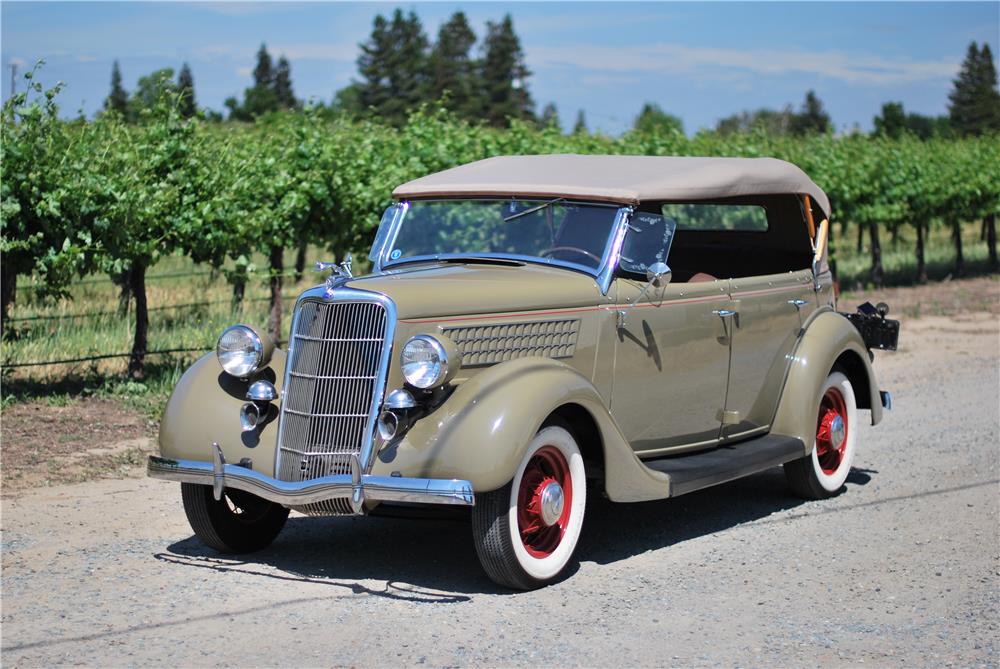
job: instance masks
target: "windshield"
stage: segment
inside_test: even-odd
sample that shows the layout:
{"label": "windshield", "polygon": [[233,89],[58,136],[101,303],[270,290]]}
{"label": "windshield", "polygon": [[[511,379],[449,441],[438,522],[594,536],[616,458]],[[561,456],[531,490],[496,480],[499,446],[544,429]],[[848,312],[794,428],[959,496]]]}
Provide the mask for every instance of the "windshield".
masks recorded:
{"label": "windshield", "polygon": [[612,205],[582,204],[562,200],[531,200],[507,199],[503,200],[452,200],[411,202],[393,240],[384,257],[386,265],[422,259],[481,257],[515,257],[522,260],[571,266],[594,272],[600,267],[613,230],[618,208]]}

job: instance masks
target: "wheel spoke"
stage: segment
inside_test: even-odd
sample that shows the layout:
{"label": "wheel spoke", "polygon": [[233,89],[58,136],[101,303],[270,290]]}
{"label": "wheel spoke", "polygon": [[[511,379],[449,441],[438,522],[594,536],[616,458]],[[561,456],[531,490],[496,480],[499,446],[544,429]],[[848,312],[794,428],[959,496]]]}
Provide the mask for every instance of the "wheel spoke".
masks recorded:
{"label": "wheel spoke", "polygon": [[[545,446],[537,451],[529,461],[520,481],[517,498],[518,502],[517,515],[519,535],[526,550],[535,557],[544,557],[552,553],[559,545],[565,531],[572,491],[572,483],[568,464],[560,451],[552,446]],[[550,515],[547,523],[543,508],[543,494],[547,489],[554,490],[558,496],[560,492],[564,496],[562,513],[554,521],[551,517],[552,509],[548,510]]]}

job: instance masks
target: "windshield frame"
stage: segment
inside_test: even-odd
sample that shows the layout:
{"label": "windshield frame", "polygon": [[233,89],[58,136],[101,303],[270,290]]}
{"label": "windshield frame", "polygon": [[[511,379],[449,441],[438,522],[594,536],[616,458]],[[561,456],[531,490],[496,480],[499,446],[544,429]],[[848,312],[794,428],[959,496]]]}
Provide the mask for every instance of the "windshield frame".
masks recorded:
{"label": "windshield frame", "polygon": [[[370,255],[375,272],[384,272],[395,267],[422,262],[483,258],[507,259],[545,266],[559,267],[586,274],[596,279],[603,294],[607,294],[607,290],[616,265],[628,219],[632,212],[632,207],[612,203],[581,200],[559,199],[560,203],[600,207],[615,211],[614,219],[609,227],[608,237],[598,268],[568,261],[537,256],[506,253],[453,253],[410,256],[393,261],[388,259],[388,255],[395,244],[406,215],[414,203],[457,202],[501,202],[512,199],[548,204],[545,200],[533,196],[524,198],[481,197],[477,198],[432,198],[417,200],[404,200],[396,203],[391,207],[392,215],[385,214]],[[388,229],[382,230],[387,225]]]}

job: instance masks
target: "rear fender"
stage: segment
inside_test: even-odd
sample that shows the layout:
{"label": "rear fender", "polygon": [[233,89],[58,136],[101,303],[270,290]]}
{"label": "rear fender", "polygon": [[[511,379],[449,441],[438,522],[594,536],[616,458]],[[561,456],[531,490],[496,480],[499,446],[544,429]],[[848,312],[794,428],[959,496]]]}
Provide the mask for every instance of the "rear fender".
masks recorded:
{"label": "rear fender", "polygon": [[434,411],[416,422],[400,439],[381,450],[372,469],[374,474],[429,478],[456,478],[470,481],[476,493],[495,490],[510,482],[531,440],[548,417],[561,407],[577,405],[589,413],[598,432],[604,460],[605,486],[608,497],[615,501],[638,501],[665,497],[668,492],[667,477],[642,465],[624,438],[596,388],[579,372],[558,361],[541,358],[523,358],[499,364],[482,371],[463,383]]}
{"label": "rear fender", "polygon": [[791,362],[771,430],[776,433],[799,438],[806,446],[806,454],[811,452],[815,443],[816,423],[820,399],[820,389],[835,365],[842,367],[854,387],[858,408],[871,409],[871,421],[873,426],[882,420],[882,407],[877,383],[868,352],[858,330],[843,316],[829,309],[824,309],[816,312],[805,327],[805,333],[792,355]]}

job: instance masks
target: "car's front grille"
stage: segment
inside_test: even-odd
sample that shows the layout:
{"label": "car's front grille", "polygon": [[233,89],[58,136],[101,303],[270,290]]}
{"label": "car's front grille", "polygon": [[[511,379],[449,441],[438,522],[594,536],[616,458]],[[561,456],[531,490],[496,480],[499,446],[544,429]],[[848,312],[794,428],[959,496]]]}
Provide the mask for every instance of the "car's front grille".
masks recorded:
{"label": "car's front grille", "polygon": [[[389,317],[384,306],[376,301],[329,301],[307,300],[301,303],[293,320],[288,365],[281,408],[277,470],[279,480],[299,481],[337,474],[351,474],[351,457],[360,457],[372,437],[372,426],[378,407],[375,396],[381,387],[385,371],[382,366],[384,348],[391,344],[386,341]],[[333,500],[298,509],[310,513],[351,513],[348,500]]]}

